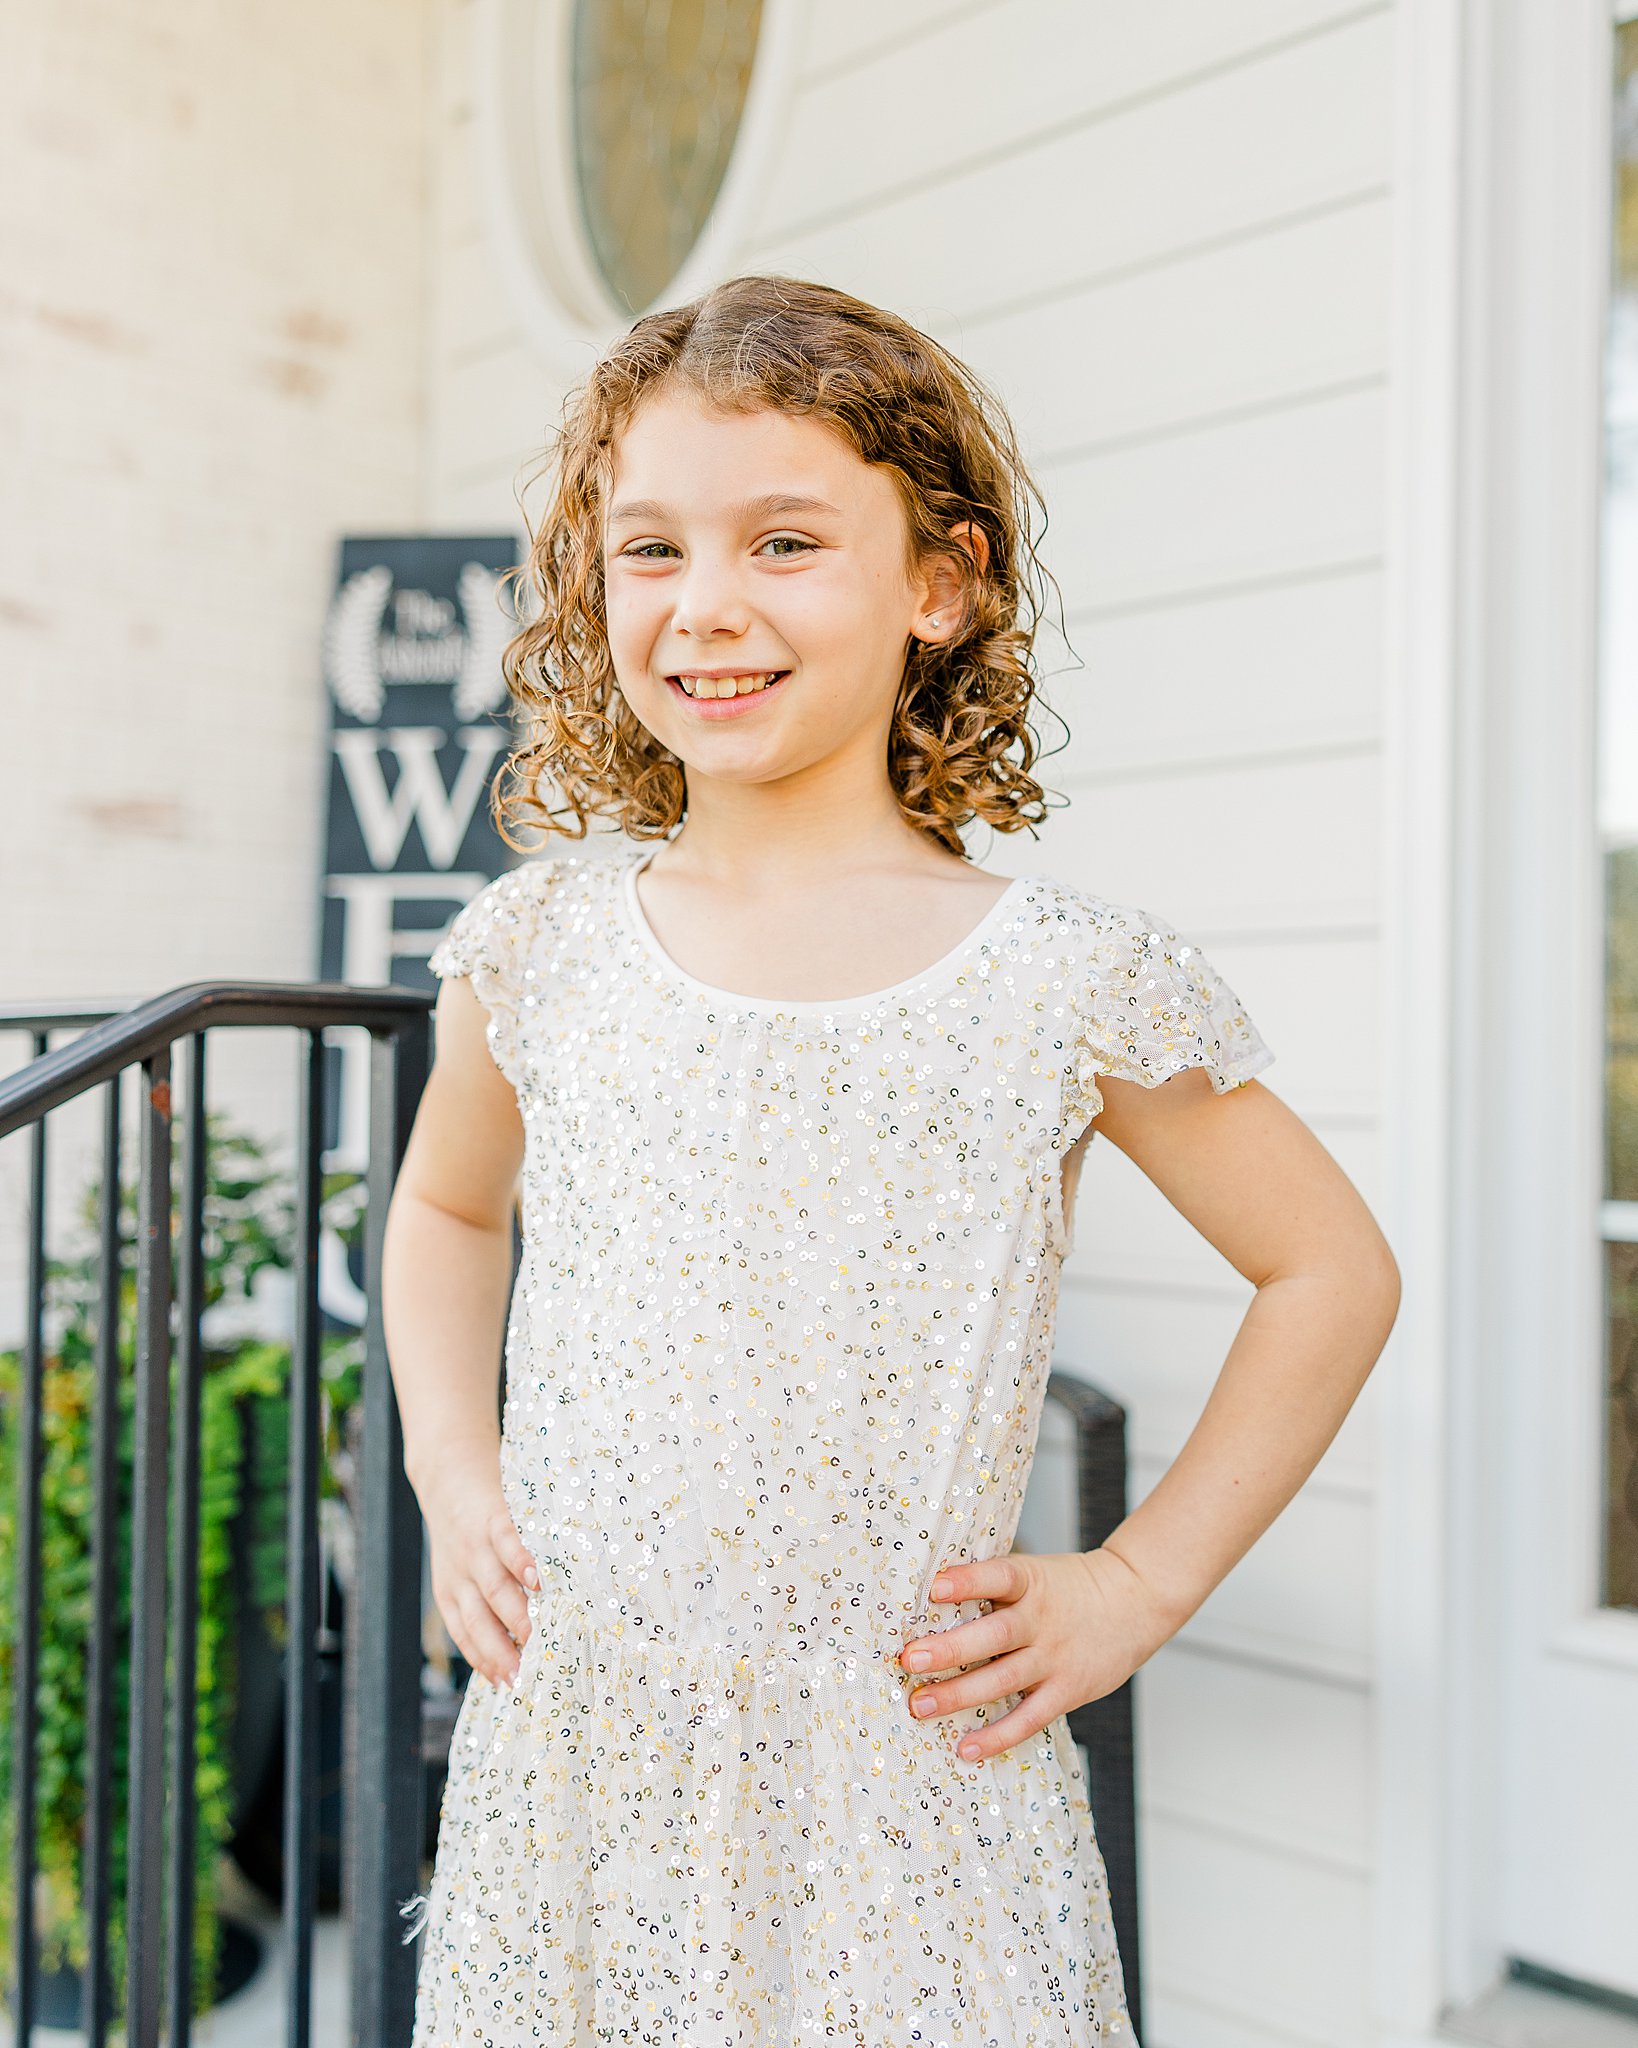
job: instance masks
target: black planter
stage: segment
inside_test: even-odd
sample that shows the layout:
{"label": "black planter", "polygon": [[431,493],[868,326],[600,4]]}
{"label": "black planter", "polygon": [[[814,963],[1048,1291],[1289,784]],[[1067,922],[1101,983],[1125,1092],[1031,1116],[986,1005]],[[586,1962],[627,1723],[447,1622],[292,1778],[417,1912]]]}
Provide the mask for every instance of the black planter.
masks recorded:
{"label": "black planter", "polygon": [[[342,1661],[338,1652],[320,1655],[318,1676],[319,1792],[316,1821],[318,1838],[316,1907],[319,1912],[338,1911],[342,1902]],[[272,1753],[260,1783],[228,1847],[242,1874],[274,1905],[282,1906],[284,1895],[283,1813],[285,1788],[283,1679],[282,1670],[275,1688],[277,1727]]]}
{"label": "black planter", "polygon": [[[283,1807],[285,1776],[287,1655],[284,1646],[272,1637],[255,1602],[252,1578],[250,1500],[282,1481],[285,1469],[284,1442],[262,1441],[262,1433],[283,1425],[252,1404],[244,1410],[244,1507],[236,1518],[233,1533],[239,1684],[233,1743],[233,1830],[227,1847],[244,1876],[276,1906],[283,1902]],[[318,1674],[319,1768],[317,1910],[337,1911],[342,1903],[341,1818],[341,1658],[338,1652],[320,1654]],[[332,1575],[326,1584],[328,1619],[333,1624],[342,1598]]]}
{"label": "black planter", "polygon": [[229,1528],[234,1610],[234,1658],[236,1670],[236,1699],[229,1758],[232,1826],[237,1831],[256,1804],[270,1769],[275,1766],[283,1732],[284,1651],[268,1629],[255,1600],[252,1551],[254,1501],[283,1471],[282,1446],[262,1441],[270,1420],[255,1402],[245,1402],[239,1410],[242,1453],[242,1502]]}

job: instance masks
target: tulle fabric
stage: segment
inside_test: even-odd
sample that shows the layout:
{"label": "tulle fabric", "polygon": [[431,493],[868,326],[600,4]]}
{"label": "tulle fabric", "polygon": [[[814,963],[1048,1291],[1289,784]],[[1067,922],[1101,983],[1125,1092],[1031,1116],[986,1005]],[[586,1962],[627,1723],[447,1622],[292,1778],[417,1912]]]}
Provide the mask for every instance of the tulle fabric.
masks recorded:
{"label": "tulle fabric", "polygon": [[913,1724],[904,1711],[905,1674],[854,1656],[754,1660],[620,1641],[550,1590],[531,1597],[531,1629],[510,1689],[474,1676],[455,1733],[444,1823],[450,1847],[415,1918],[428,1918],[415,2048],[460,2041],[756,2048],[812,2041],[884,2048],[1061,2048],[1065,2042],[1134,2044],[1079,1756],[1061,1719],[994,1758],[973,1763],[954,1755],[955,1734],[1008,1711],[1016,1695],[964,1716],[962,1729]]}
{"label": "tulle fabric", "polygon": [[1101,913],[1097,938],[1088,950],[1091,973],[1079,992],[1066,1126],[1071,1141],[1105,1106],[1098,1080],[1107,1076],[1153,1086],[1188,1068],[1203,1067],[1215,1092],[1226,1093],[1264,1070],[1275,1058],[1236,994],[1201,948],[1139,906],[1121,906],[1097,899]]}
{"label": "tulle fabric", "polygon": [[498,876],[464,906],[428,961],[439,977],[467,977],[486,1014],[485,1037],[496,1066],[517,1087],[523,1084],[523,1023],[532,1005],[541,967],[533,955],[540,935],[542,908],[561,863],[542,860]]}

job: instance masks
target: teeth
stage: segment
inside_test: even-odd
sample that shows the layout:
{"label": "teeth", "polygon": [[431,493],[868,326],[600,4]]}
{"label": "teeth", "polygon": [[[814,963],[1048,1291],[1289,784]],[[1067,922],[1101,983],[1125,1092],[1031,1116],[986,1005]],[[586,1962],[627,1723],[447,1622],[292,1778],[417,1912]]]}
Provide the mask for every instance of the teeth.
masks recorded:
{"label": "teeth", "polygon": [[681,675],[676,678],[687,694],[699,698],[724,698],[754,693],[769,686],[779,672],[761,672],[735,677],[710,678]]}

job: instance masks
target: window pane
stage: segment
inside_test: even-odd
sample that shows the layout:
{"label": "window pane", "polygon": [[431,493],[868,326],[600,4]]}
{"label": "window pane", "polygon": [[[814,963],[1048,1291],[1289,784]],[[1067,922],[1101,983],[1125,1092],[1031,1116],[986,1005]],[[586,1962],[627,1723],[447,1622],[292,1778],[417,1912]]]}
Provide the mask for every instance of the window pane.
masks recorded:
{"label": "window pane", "polygon": [[1599,812],[1605,863],[1606,991],[1605,1143],[1606,1331],[1606,1510],[1602,1599],[1608,1605],[1638,1608],[1638,21],[1615,29],[1614,157],[1612,283],[1606,379],[1599,772]]}
{"label": "window pane", "polygon": [[744,107],[761,18],[761,0],[578,0],[573,17],[572,110],[578,191],[591,252],[617,303],[636,314],[656,303],[682,267],[709,218],[724,177]]}
{"label": "window pane", "polygon": [[1638,1246],[1614,1243],[1606,1248],[1610,1347],[1610,1422],[1606,1479],[1608,1508],[1605,1580],[1602,1598],[1605,1605],[1638,1608],[1638,1431],[1632,1426],[1638,1417]]}

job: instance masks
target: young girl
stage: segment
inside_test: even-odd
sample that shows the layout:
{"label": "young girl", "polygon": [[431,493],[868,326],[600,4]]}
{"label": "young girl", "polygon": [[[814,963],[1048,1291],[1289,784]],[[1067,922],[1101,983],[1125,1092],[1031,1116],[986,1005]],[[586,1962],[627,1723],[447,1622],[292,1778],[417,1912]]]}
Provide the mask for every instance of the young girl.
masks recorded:
{"label": "young girl", "polygon": [[[1043,815],[1031,734],[1034,493],[1001,408],[949,353],[896,317],[817,284],[750,276],[636,323],[571,399],[528,569],[542,604],[505,664],[532,727],[499,814],[584,838],[589,815],[613,816],[624,842],[530,860],[480,891],[435,950],[437,1053],[389,1213],[384,1304],[409,1474],[426,1517],[435,1600],[473,1672],[454,1737],[419,1973],[415,2048],[614,2042],[649,2048],[1068,2048],[1133,2041],[1101,1859],[1065,1712],[1115,1689],[1177,1631],[1298,1490],[1347,1414],[1397,1313],[1397,1267],[1360,1196],[1306,1125],[1254,1079],[1273,1055],[1206,956],[1156,916],[1040,870],[1007,880],[966,859],[963,826],[1018,830]],[[1164,1477],[1097,1551],[1051,1556],[1011,1552],[1048,1376],[1075,1183],[1094,1122],[1257,1289],[1200,1422]],[[521,1170],[523,1259],[507,1314],[513,1194]],[[503,1420],[494,1354],[506,1318]]]}

